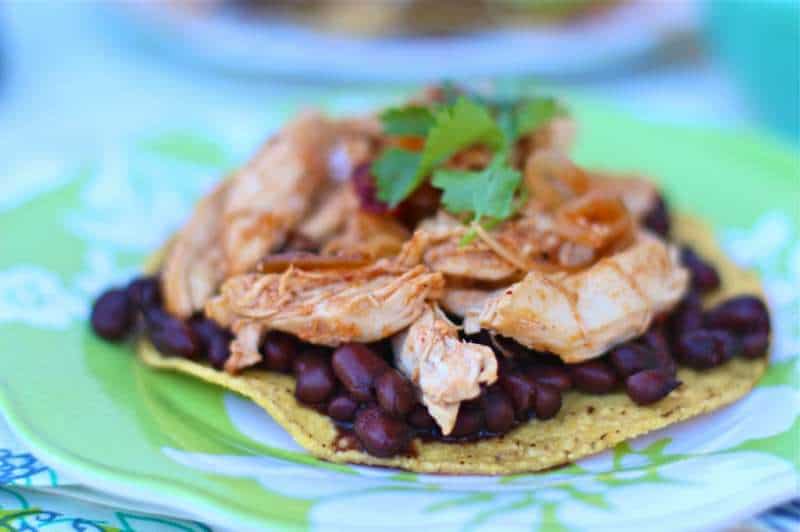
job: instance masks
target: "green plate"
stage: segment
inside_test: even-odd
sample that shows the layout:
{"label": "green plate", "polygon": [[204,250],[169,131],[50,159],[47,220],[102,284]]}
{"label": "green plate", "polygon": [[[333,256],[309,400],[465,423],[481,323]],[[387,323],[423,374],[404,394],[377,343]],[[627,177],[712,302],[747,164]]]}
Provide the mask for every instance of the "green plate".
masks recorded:
{"label": "green plate", "polygon": [[641,123],[596,105],[576,107],[583,134],[576,155],[581,162],[610,169],[640,170],[662,181],[674,205],[710,220],[733,259],[762,273],[775,320],[775,354],[767,376],[749,397],[716,413],[654,433],[560,470],[541,474],[504,477],[445,477],[321,463],[303,452],[266,415],[248,401],[180,375],[149,370],[133,359],[131,345],[111,346],[92,337],[85,320],[91,299],[101,288],[132,276],[141,260],[179,224],[195,200],[232,162],[229,154],[242,147],[222,143],[217,136],[172,129],[147,136],[50,175],[31,168],[12,168],[0,183],[0,405],[11,427],[42,459],[86,484],[126,497],[170,506],[207,522],[235,529],[307,529],[445,527],[472,529],[554,529],[595,527],[669,529],[716,527],[792,496],[800,479],[797,439],[800,390],[796,376],[799,345],[797,306],[800,299],[799,164],[797,155],[753,137]]}

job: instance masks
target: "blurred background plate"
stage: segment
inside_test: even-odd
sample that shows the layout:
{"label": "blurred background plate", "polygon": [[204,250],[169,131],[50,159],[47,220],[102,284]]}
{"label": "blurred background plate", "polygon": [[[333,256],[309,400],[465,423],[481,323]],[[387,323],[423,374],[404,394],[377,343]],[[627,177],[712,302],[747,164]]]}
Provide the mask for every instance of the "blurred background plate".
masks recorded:
{"label": "blurred background plate", "polygon": [[[630,63],[692,34],[697,26],[697,3],[685,0],[658,1],[634,0],[615,2],[577,18],[506,29],[480,29],[436,35],[387,35],[383,32],[359,35],[328,31],[278,17],[250,16],[224,9],[199,9],[185,6],[183,2],[148,2],[126,0],[107,6],[121,27],[147,37],[152,43],[169,52],[226,69],[249,73],[288,75],[328,80],[417,81],[497,75],[532,74],[563,77],[600,71]],[[392,2],[355,2],[366,9],[391,3]]]}

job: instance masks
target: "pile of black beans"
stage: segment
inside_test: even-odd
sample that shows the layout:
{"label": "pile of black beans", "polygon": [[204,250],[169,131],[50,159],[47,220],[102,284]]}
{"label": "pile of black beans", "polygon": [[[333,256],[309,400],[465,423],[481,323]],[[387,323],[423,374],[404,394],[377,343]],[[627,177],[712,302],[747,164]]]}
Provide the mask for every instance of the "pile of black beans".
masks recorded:
{"label": "pile of black beans", "polygon": [[767,307],[760,298],[750,295],[741,295],[730,298],[705,311],[702,306],[701,295],[714,291],[720,286],[720,278],[714,267],[703,261],[692,249],[684,247],[681,255],[682,261],[691,274],[692,288],[669,319],[670,343],[678,362],[694,369],[708,369],[719,365],[738,355],[751,359],[765,356],[769,348],[770,336],[770,319]]}
{"label": "pile of black beans", "polygon": [[[453,431],[444,437],[425,406],[420,403],[412,383],[392,365],[391,346],[387,340],[371,344],[348,343],[335,349],[307,344],[291,335],[276,331],[268,333],[260,349],[263,359],[258,368],[294,375],[296,400],[329,416],[343,432],[354,433],[362,448],[374,456],[387,457],[407,452],[412,438],[459,442],[502,435],[521,423],[532,419],[549,420],[561,410],[563,393],[573,389],[588,394],[606,394],[622,389],[638,405],[647,405],[662,399],[681,384],[677,377],[678,364],[701,370],[713,368],[737,356],[756,358],[766,355],[769,344],[770,323],[767,308],[759,298],[745,295],[731,298],[706,311],[701,306],[701,295],[717,289],[721,283],[716,270],[689,248],[682,249],[682,262],[691,271],[692,288],[671,315],[659,318],[643,336],[616,347],[602,357],[569,366],[553,355],[532,351],[507,338],[492,336],[486,331],[465,338],[515,356],[498,355],[498,381],[483,389],[479,397],[462,403]],[[142,330],[162,354],[204,361],[221,370],[229,356],[230,333],[200,314],[184,322],[162,309],[158,278],[146,277],[132,281],[127,287],[108,290],[95,301],[91,316],[92,327],[99,336],[113,342],[125,339],[134,328]]]}
{"label": "pile of black beans", "polygon": [[199,315],[185,322],[169,314],[163,309],[159,280],[155,277],[142,277],[134,280],[125,287],[118,287],[107,290],[96,299],[91,310],[90,322],[95,333],[102,338],[113,342],[125,340],[133,330],[142,330],[158,350],[163,354],[193,359],[207,358],[212,365],[218,369],[222,368],[229,355],[230,333],[211,321]]}

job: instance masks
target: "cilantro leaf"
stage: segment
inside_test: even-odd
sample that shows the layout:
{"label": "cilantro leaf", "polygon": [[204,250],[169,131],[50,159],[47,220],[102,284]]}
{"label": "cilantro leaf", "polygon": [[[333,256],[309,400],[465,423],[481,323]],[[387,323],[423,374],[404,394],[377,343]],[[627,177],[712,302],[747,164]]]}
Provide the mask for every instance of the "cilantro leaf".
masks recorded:
{"label": "cilantro leaf", "polygon": [[517,130],[517,118],[515,108],[510,105],[496,106],[496,121],[503,134],[506,144],[506,149],[510,149],[513,144],[519,137]]}
{"label": "cilantro leaf", "polygon": [[515,133],[513,140],[534,131],[556,117],[564,114],[564,110],[555,98],[538,97],[526,102],[515,112],[514,121],[514,127]]}
{"label": "cilantro leaf", "polygon": [[532,132],[546,124],[553,119],[566,113],[565,109],[553,98],[538,97],[524,102],[518,105],[501,102],[493,104],[492,108],[495,112],[497,122],[505,137],[507,146],[511,146],[519,138]]}
{"label": "cilantro leaf", "polygon": [[467,212],[473,213],[475,221],[479,221],[484,217],[496,219],[505,219],[511,216],[515,210],[514,197],[522,177],[520,173],[506,164],[503,155],[496,156],[488,167],[479,171],[437,170],[433,177],[432,184],[443,191],[441,202],[446,209],[456,214]]}
{"label": "cilantro leaf", "polygon": [[462,97],[452,106],[441,109],[433,115],[433,125],[429,128],[423,152],[417,153],[395,148],[388,148],[372,166],[372,172],[376,176],[379,199],[394,207],[414,191],[435,168],[457,152],[472,145],[482,142],[495,149],[503,145],[503,134],[486,108],[481,105]]}
{"label": "cilantro leaf", "polygon": [[371,170],[376,179],[378,198],[387,203],[393,208],[409,195],[419,184],[421,179],[417,177],[419,164],[421,156],[419,153],[393,147],[384,151],[382,155],[372,163]]}
{"label": "cilantro leaf", "polygon": [[381,113],[380,117],[385,133],[389,135],[406,136],[418,136],[425,137],[434,123],[434,116],[432,112],[429,108],[421,106],[410,106],[402,108],[390,108]]}
{"label": "cilantro leaf", "polygon": [[477,143],[484,143],[495,149],[501,147],[503,143],[503,134],[486,107],[461,96],[453,106],[444,108],[435,114],[435,123],[428,135],[422,155],[418,175],[420,179],[431,172],[434,168],[459,151]]}

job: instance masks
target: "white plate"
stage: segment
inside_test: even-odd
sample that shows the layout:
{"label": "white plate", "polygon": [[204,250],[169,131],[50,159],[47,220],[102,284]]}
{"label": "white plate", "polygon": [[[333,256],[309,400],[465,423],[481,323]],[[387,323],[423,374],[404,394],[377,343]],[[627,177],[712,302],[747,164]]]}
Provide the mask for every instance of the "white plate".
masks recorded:
{"label": "white plate", "polygon": [[114,12],[123,25],[139,31],[171,53],[239,72],[312,77],[327,81],[366,80],[401,81],[418,81],[496,75],[532,74],[550,76],[573,75],[597,71],[630,61],[694,30],[697,18],[695,5],[687,0],[656,1],[635,0],[585,20],[552,27],[518,30],[501,30],[440,37],[360,38],[323,33],[306,27],[279,21],[248,21],[222,16],[195,17],[179,11],[166,9],[158,2],[123,0]]}

